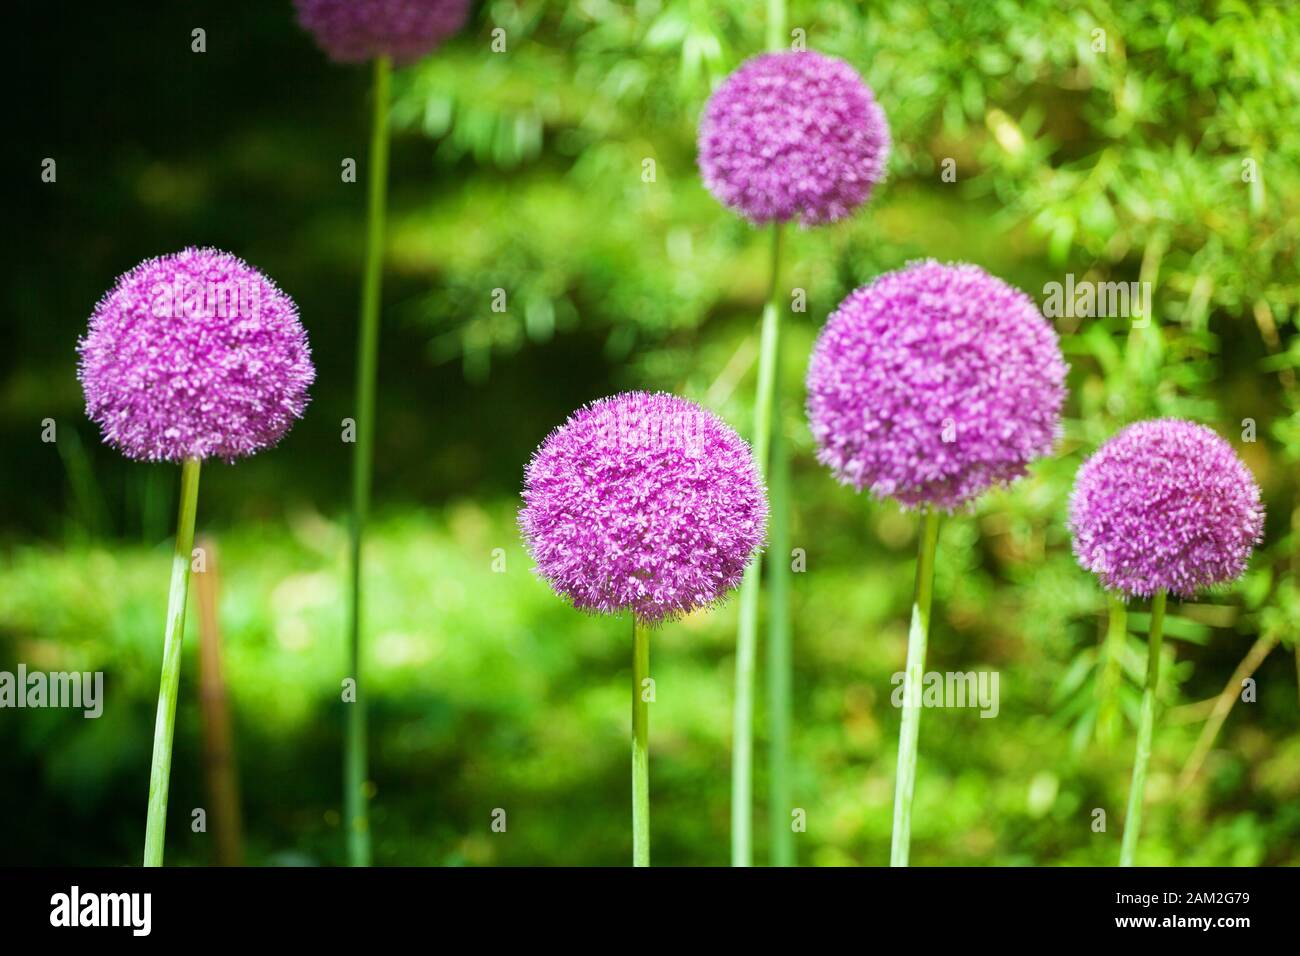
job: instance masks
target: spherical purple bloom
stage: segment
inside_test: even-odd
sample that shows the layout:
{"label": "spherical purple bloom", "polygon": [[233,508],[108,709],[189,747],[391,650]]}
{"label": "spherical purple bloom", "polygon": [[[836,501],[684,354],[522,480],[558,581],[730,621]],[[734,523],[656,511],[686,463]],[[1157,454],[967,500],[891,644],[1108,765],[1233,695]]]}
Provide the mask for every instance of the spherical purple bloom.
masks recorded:
{"label": "spherical purple bloom", "polygon": [[807,377],[809,420],[820,458],[842,483],[899,501],[906,507],[928,505],[951,510],[976,498],[990,487],[1021,478],[1031,460],[1050,452],[1059,436],[1066,370],[1055,332],[1024,293],[971,264],[941,264],[930,259],[884,275],[849,295],[830,317],[816,342]]}
{"label": "spherical purple bloom", "polygon": [[705,184],[718,200],[755,224],[799,218],[805,226],[833,222],[851,215],[883,178],[891,140],[884,112],[854,69],[841,60],[809,51],[761,54],[749,60],[727,78],[708,101],[699,131],[699,163]]}
{"label": "spherical purple bloom", "polygon": [[752,554],[763,543],[767,509],[764,489],[748,445],[721,419],[686,399],[666,394],[631,392],[599,400],[578,410],[541,445],[527,468],[519,523],[540,575],[579,609],[608,613],[630,610],[644,622],[662,621],[714,602],[739,583]]}
{"label": "spherical purple bloom", "polygon": [[408,63],[420,59],[462,28],[467,18],[471,0],[294,0],[301,26],[313,35],[318,43],[333,60],[348,63],[362,62],[387,54],[397,63]]}
{"label": "spherical purple bloom", "polygon": [[132,459],[181,461],[186,458],[218,457],[230,461],[275,444],[303,413],[315,375],[307,339],[294,302],[269,279],[234,255],[209,248],[190,248],[143,262],[121,277],[94,309],[87,334],[79,343],[79,377],[85,393],[87,415],[99,425],[104,439]]}
{"label": "spherical purple bloom", "polygon": [[1252,475],[1228,443],[1207,427],[1175,418],[1137,422],[1108,440],[1079,470],[1071,498],[1069,522],[1078,563],[1099,576],[1106,587],[1130,595],[1149,596],[1162,589],[1188,599],[1202,588],[1232,581],[1242,574],[1255,544],[1261,539],[1264,518],[1259,489]]}

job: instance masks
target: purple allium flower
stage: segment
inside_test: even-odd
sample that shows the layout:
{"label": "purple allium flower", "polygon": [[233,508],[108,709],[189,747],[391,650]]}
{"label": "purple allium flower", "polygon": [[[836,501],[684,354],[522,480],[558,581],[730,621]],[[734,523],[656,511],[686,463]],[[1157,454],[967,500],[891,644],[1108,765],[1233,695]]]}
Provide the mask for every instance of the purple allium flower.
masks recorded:
{"label": "purple allium flower", "polygon": [[397,63],[410,63],[424,56],[462,28],[468,16],[470,0],[294,0],[301,26],[313,35],[318,43],[333,60],[346,63],[360,63],[387,54]]}
{"label": "purple allium flower", "polygon": [[764,489],[748,445],[721,419],[687,399],[660,393],[631,392],[599,400],[578,410],[543,442],[527,468],[519,523],[540,575],[579,609],[609,613],[630,610],[642,621],[657,622],[711,603],[737,585],[751,556],[764,540],[767,505]]}
{"label": "purple allium flower", "polygon": [[1160,419],[1133,423],[1106,442],[1079,470],[1071,497],[1069,522],[1078,563],[1099,576],[1106,587],[1130,595],[1149,596],[1162,589],[1188,599],[1202,588],[1234,580],[1242,574],[1254,546],[1262,537],[1264,516],[1258,487],[1252,475],[1228,443],[1207,427],[1179,419]]}
{"label": "purple allium flower", "polygon": [[1050,452],[1059,434],[1066,370],[1055,333],[1026,294],[971,264],[941,264],[929,259],[886,274],[849,295],[827,321],[814,348],[807,377],[809,420],[820,458],[842,483],[899,501],[905,507],[929,505],[950,510],[974,499],[991,486],[1008,483],[1024,475],[1030,460]]}
{"label": "purple allium flower", "polygon": [[799,218],[806,227],[846,218],[867,199],[874,186],[883,179],[890,140],[885,114],[855,70],[843,61],[809,51],[761,54],[749,60],[729,76],[708,101],[699,131],[699,163],[705,184],[718,200],[755,224]]}
{"label": "purple allium flower", "polygon": [[188,457],[234,460],[275,444],[303,413],[315,375],[307,339],[294,302],[269,279],[234,255],[210,248],[188,248],[181,252],[146,260],[122,276],[94,308],[87,335],[79,343],[79,377],[85,393],[87,415],[100,426],[103,438],[132,459],[180,461]]}

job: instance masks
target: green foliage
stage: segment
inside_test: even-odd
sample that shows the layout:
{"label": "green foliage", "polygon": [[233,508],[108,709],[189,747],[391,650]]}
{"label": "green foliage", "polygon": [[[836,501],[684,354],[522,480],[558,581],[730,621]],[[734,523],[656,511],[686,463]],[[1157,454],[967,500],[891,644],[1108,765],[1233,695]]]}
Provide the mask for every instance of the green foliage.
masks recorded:
{"label": "green foliage", "polygon": [[[1108,639],[1106,596],[1073,559],[1064,519],[1078,464],[1125,422],[1159,414],[1204,420],[1236,445],[1264,488],[1266,536],[1243,581],[1194,603],[1171,603],[1142,862],[1212,865],[1300,863],[1300,738],[1295,731],[1300,552],[1300,20],[1286,3],[912,0],[864,5],[808,0],[790,3],[789,23],[812,47],[850,60],[876,89],[895,138],[889,179],[857,217],[831,228],[789,232],[784,273],[808,304],[787,323],[782,386],[794,460],[792,544],[807,551],[808,573],[794,575],[794,794],[810,825],[796,843],[803,864],[879,863],[887,859],[897,718],[888,693],[905,651],[916,519],[836,486],[815,460],[801,408],[807,352],[826,315],[851,288],[919,256],[974,261],[1043,300],[1049,281],[1149,281],[1155,313],[1145,328],[1123,318],[1061,318],[1057,325],[1071,370],[1062,445],[1023,481],[943,524],[928,669],[1000,673],[1000,716],[934,710],[923,721],[912,856],[918,864],[1111,864],[1116,860],[1144,656],[1145,604],[1130,604],[1125,634]],[[563,3],[493,0],[461,39],[398,76],[376,495],[381,503],[369,557],[375,851],[379,863],[625,863],[628,856],[627,703],[630,651],[623,623],[575,614],[532,576],[512,521],[519,479],[531,448],[577,403],[623,387],[665,387],[698,399],[747,429],[766,250],[761,237],[706,194],[694,163],[695,124],[711,87],[763,43],[763,17],[741,0]],[[247,253],[299,297],[322,371],[315,406],[282,449],[206,476],[198,523],[220,542],[222,622],[251,862],[340,862],[344,509],[336,422],[349,411],[361,193],[337,186],[336,161],[364,144],[365,76],[325,65],[284,16],[267,22],[268,54],[240,59],[243,99],[207,77],[177,73],[178,116],[212,88],[234,105],[202,129],[238,133],[151,158],[84,145],[84,166],[109,171],[49,228],[101,211],[103,221],[57,277],[81,297],[52,309],[48,291],[15,299],[15,326],[39,342],[47,324],[74,314],[66,344],[136,234],[165,236],[151,255],[191,235],[258,234]],[[159,661],[174,468],[122,464],[90,442],[65,345],[34,357],[0,389],[0,422],[26,442],[43,415],[60,415],[47,506],[59,523],[6,533],[0,551],[0,667],[106,670],[106,716],[0,712],[0,747],[21,787],[0,787],[1,851],[17,860],[120,864],[137,858]],[[650,658],[660,693],[652,712],[652,820],[656,863],[725,862],[734,605],[657,630]],[[1280,642],[1257,671],[1259,702],[1237,703],[1192,785],[1176,784],[1215,698],[1260,635]],[[204,803],[192,620],[178,717],[173,807]],[[285,54],[314,65],[320,94],[258,114]],[[174,826],[169,859],[206,863],[209,840]],[[33,457],[15,437],[5,479],[26,489]],[[185,202],[150,203],[166,184],[184,183]],[[490,832],[493,808],[508,810],[508,834]],[[1093,809],[1107,810],[1107,832],[1091,831]],[[489,48],[499,25],[508,49]]]}
{"label": "green foliage", "polygon": [[[886,108],[895,140],[890,183],[872,206],[849,223],[797,237],[791,280],[809,291],[813,324],[851,287],[918,254],[973,260],[1030,288],[1072,273],[1079,280],[1149,282],[1153,307],[1148,328],[1127,319],[1063,318],[1059,328],[1074,371],[1062,458],[1042,465],[1037,483],[982,509],[1008,543],[1003,562],[971,561],[941,604],[994,630],[992,605],[1011,615],[1021,636],[1054,648],[1059,660],[1051,720],[1079,755],[1096,743],[1123,752],[1144,672],[1144,612],[1130,610],[1131,634],[1106,641],[1106,612],[1096,585],[1072,563],[1063,529],[1066,493],[1081,459],[1125,422],[1158,414],[1202,419],[1247,442],[1246,455],[1265,485],[1274,517],[1245,608],[1233,596],[1170,615],[1165,688],[1196,675],[1181,642],[1211,651],[1227,632],[1295,632],[1295,540],[1286,517],[1295,506],[1294,464],[1300,457],[1300,396],[1295,388],[1300,244],[1300,25],[1280,6],[1080,3],[886,4],[860,14],[839,3],[795,4],[790,23],[813,46],[857,64]],[[752,362],[751,327],[740,340],[710,322],[718,316],[756,316],[755,236],[702,194],[691,164],[694,124],[710,86],[760,43],[763,26],[736,4],[679,3],[528,8],[516,22],[527,31],[514,56],[527,59],[535,97],[521,101],[518,84],[485,82],[501,66],[474,49],[421,66],[402,95],[403,108],[437,139],[442,159],[457,159],[468,142],[498,144],[474,155],[504,168],[531,167],[496,195],[514,228],[495,231],[469,253],[451,235],[486,198],[473,192],[460,208],[437,203],[429,215],[450,229],[430,250],[447,278],[433,308],[479,348],[518,348],[534,331],[533,313],[564,316],[542,332],[606,328],[613,358],[643,347],[643,379],[696,393],[746,421],[745,395],[729,371]],[[487,318],[473,291],[496,285],[520,291],[524,309]],[[793,395],[808,339],[795,332],[786,363]],[[654,157],[662,174],[650,185],[638,177],[644,157]],[[796,410],[786,411],[806,456],[809,441]],[[609,278],[639,298],[634,302],[603,288]],[[842,612],[852,583],[831,604]]]}
{"label": "green foliage", "polygon": [[[461,501],[435,517],[411,514],[375,526],[368,583],[372,613],[367,669],[372,693],[375,862],[414,864],[623,864],[630,853],[627,798],[627,687],[631,666],[625,621],[575,614],[534,577],[515,533],[512,508]],[[971,711],[927,711],[915,815],[915,860],[922,864],[1112,864],[1118,841],[1117,810],[1105,835],[1089,830],[1091,808],[1122,807],[1132,746],[1124,740],[1072,755],[1053,688],[1072,669],[1050,631],[1086,605],[1086,585],[1064,583],[1077,594],[1055,613],[1032,585],[992,580],[972,556],[979,540],[1015,539],[1002,508],[992,505],[967,522],[948,521],[941,535],[939,593],[946,596],[929,667],[941,670],[996,669],[1001,675],[1001,712],[992,720]],[[43,857],[104,864],[132,860],[138,852],[140,781],[146,781],[168,548],[18,549],[0,564],[0,627],[20,638],[20,659],[48,669],[102,669],[108,674],[105,714],[97,721],[58,710],[0,724],[0,741],[14,769],[47,806],[22,801],[5,809],[14,822],[58,814],[80,843],[41,838]],[[344,526],[301,512],[278,528],[233,528],[215,541],[226,680],[233,708],[250,863],[338,863],[343,856],[339,809]],[[871,506],[862,524],[809,547],[809,573],[796,576],[796,801],[808,811],[809,829],[796,843],[804,864],[877,863],[888,856],[896,716],[888,695],[905,647],[912,528],[891,506]],[[731,652],[735,602],[654,632],[651,662],[659,693],[652,714],[653,828],[659,862],[719,865],[726,857]],[[1297,822],[1272,810],[1296,788],[1294,737],[1262,742],[1260,728],[1287,721],[1295,705],[1283,689],[1263,695],[1261,715],[1240,718],[1255,735],[1245,752],[1225,751],[1192,792],[1175,794],[1170,777],[1190,749],[1199,725],[1169,724],[1157,738],[1148,852],[1152,861],[1202,864],[1295,862]],[[178,716],[172,807],[205,806],[197,672],[198,612],[192,600]],[[173,826],[167,852],[176,863],[206,863],[211,837]],[[492,834],[491,812],[507,809],[508,832]],[[1017,615],[990,627],[991,608]],[[1268,686],[1286,679],[1280,665]]]}

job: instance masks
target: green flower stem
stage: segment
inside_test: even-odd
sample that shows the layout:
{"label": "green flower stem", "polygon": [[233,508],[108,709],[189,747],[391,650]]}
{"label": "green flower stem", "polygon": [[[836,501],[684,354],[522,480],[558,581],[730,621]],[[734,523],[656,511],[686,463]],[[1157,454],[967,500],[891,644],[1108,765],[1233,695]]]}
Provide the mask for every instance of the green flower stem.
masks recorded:
{"label": "green flower stem", "polygon": [[913,610],[910,624],[898,753],[890,866],[908,866],[911,826],[911,813],[915,782],[921,703],[920,698],[930,624],[934,571],[940,515],[937,510],[928,507],[922,513]]}
{"label": "green flower stem", "polygon": [[[782,434],[781,403],[778,385],[780,377],[780,307],[776,300],[781,240],[780,223],[773,226],[771,285],[763,319],[754,450],[759,465],[769,476],[769,546],[776,558],[768,568],[769,609],[768,614],[767,696],[769,731],[769,792],[768,799],[770,862],[775,866],[794,865],[794,842],[786,815],[790,805],[789,764],[790,685],[790,626],[788,612],[789,569],[785,559],[789,552],[789,519],[787,502],[789,479],[788,450]],[[735,748],[733,763],[733,866],[752,865],[752,689],[759,601],[761,589],[761,558],[757,557],[743,583],[738,637]],[[786,0],[768,0],[766,48],[773,53],[785,46]]]}
{"label": "green flower stem", "polygon": [[[791,706],[791,631],[788,602],[790,580],[789,451],[782,427],[781,398],[778,388],[773,395],[771,454],[769,473],[769,549],[774,558],[768,568],[768,638],[766,675],[769,741],[769,790],[768,799],[770,864],[779,867],[795,865],[794,834],[790,827],[791,793],[789,769]],[[787,47],[786,18],[786,0],[767,0],[766,45],[769,52],[780,52]],[[780,353],[778,347],[775,359],[774,380],[780,380]],[[775,285],[776,263],[774,258],[773,273]]]}
{"label": "green flower stem", "polygon": [[787,40],[786,35],[786,0],[768,0],[767,5],[766,32],[766,47],[769,52],[777,52],[785,48]]}
{"label": "green flower stem", "polygon": [[1121,847],[1120,867],[1133,867],[1141,824],[1146,780],[1152,745],[1163,628],[1167,595],[1163,589],[1156,592],[1152,600],[1148,642],[1148,656],[1146,682],[1141,702],[1136,752]]}
{"label": "green flower stem", "polygon": [[[770,864],[777,867],[793,866],[795,862],[794,835],[790,825],[791,797],[789,770],[791,708],[791,630],[789,614],[790,562],[789,468],[788,443],[781,426],[781,398],[778,392],[774,397],[774,425],[772,437],[769,488],[770,503],[769,548],[772,559],[768,564],[767,707],[769,746],[769,792],[768,796]],[[778,378],[781,363],[777,357]]]}
{"label": "green flower stem", "polygon": [[374,111],[370,156],[366,250],[357,355],[356,404],[356,437],[352,473],[352,516],[350,532],[350,562],[351,588],[349,616],[348,673],[355,683],[355,700],[347,704],[345,755],[345,821],[350,865],[369,866],[371,854],[366,792],[367,762],[366,709],[361,677],[362,584],[363,538],[369,507],[373,460],[376,380],[389,138],[390,62],[385,55],[374,60]]}
{"label": "green flower stem", "polygon": [[634,614],[632,618],[633,628],[632,749],[632,808],[633,830],[633,866],[648,868],[650,861],[649,808],[648,702],[645,698],[645,683],[649,678],[649,630]]}
{"label": "green flower stem", "polygon": [[[762,557],[756,554],[747,569],[742,581],[737,640],[735,704],[733,724],[731,865],[752,866],[752,732],[754,680]],[[779,223],[772,226],[771,266],[769,295],[763,312],[752,450],[759,469],[766,474],[772,427],[780,321],[778,282],[782,231]]]}
{"label": "green flower stem", "polygon": [[158,704],[154,736],[143,866],[161,866],[163,862],[168,794],[173,743],[189,576],[191,566],[201,461],[188,457],[182,464],[180,501],[170,583]]}
{"label": "green flower stem", "polygon": [[754,672],[757,637],[757,618],[760,583],[759,556],[755,556],[742,581],[738,619],[735,700],[733,719],[732,790],[731,819],[732,834],[731,847],[731,866],[752,866],[752,813],[751,804],[752,782],[752,733]]}

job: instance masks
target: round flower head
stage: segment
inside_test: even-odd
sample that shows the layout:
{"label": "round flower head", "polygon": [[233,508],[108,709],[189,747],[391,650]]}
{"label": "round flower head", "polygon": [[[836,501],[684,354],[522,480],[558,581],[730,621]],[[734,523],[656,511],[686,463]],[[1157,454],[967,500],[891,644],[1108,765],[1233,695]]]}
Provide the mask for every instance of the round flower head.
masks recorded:
{"label": "round flower head", "polygon": [[970,501],[994,485],[1008,483],[1024,475],[1030,460],[1049,453],[1058,437],[1066,371],[1055,332],[1024,293],[972,265],[922,261],[885,275],[850,294],[827,321],[814,348],[807,377],[809,420],[820,458],[842,483],[899,501],[905,507],[928,505],[950,510]]}
{"label": "round flower head", "polygon": [[387,54],[397,63],[413,62],[430,52],[461,29],[467,18],[470,0],[294,0],[300,23],[333,60],[348,63],[362,62]]}
{"label": "round flower head", "polygon": [[660,621],[712,603],[740,582],[744,569],[763,540],[768,504],[749,446],[721,419],[688,400],[669,395],[632,392],[600,400],[578,410],[540,446],[527,469],[519,524],[542,577],[580,609],[609,613],[631,610],[644,622]]}
{"label": "round flower head", "polygon": [[761,54],[749,60],[727,78],[709,99],[699,131],[699,163],[705,184],[718,200],[755,224],[798,218],[806,226],[844,219],[866,200],[875,185],[883,179],[890,141],[885,115],[858,74],[845,62],[810,51]]}
{"label": "round flower head", "polygon": [[1264,519],[1259,490],[1251,473],[1226,441],[1204,426],[1175,418],[1136,422],[1109,440],[1079,470],[1072,494],[1069,520],[1075,555],[1082,566],[1098,575],[1106,587],[1130,595],[1149,596],[1161,589],[1189,598],[1202,588],[1234,580],[1242,574],[1254,545],[1261,539]]}
{"label": "round flower head", "polygon": [[293,301],[266,277],[237,257],[214,249],[188,248],[181,252],[144,261],[123,276],[95,307],[86,336],[79,342],[79,378],[84,389],[87,415],[99,425],[104,439],[132,459],[177,461],[215,456],[230,461],[275,444],[304,411],[315,374],[306,337]]}

